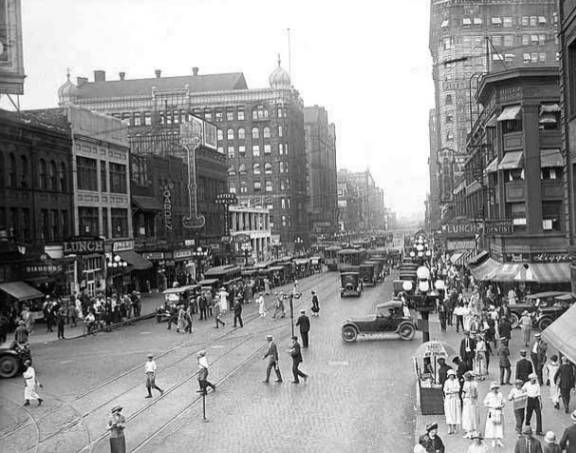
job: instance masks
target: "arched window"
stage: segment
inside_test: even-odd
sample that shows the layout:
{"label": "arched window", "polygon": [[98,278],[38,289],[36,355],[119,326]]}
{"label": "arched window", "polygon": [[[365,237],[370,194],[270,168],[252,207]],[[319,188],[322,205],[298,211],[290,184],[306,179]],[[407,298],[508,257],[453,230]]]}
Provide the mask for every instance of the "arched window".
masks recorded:
{"label": "arched window", "polygon": [[234,138],[234,130],[230,128],[230,129],[227,130],[227,139],[229,140],[233,140]]}
{"label": "arched window", "polygon": [[18,186],[17,185],[17,170],[16,159],[13,153],[9,154],[9,186],[14,187]]}
{"label": "arched window", "polygon": [[28,177],[29,179],[29,174],[28,161],[26,156],[22,154],[21,159],[22,173],[21,186],[22,187],[28,187],[29,182]]}
{"label": "arched window", "polygon": [[245,164],[241,164],[238,169],[239,174],[241,175],[245,175],[246,173],[246,168]]}
{"label": "arched window", "polygon": [[259,129],[255,127],[252,130],[252,138],[254,139],[258,139],[259,137]]}
{"label": "arched window", "polygon": [[62,192],[66,192],[67,190],[67,181],[66,166],[63,162],[60,165],[59,182],[60,180],[60,191]]}
{"label": "arched window", "polygon": [[265,163],[264,168],[265,175],[266,174],[272,174],[272,164],[270,163]]}
{"label": "arched window", "polygon": [[44,159],[40,159],[39,180],[39,188],[42,190],[46,190],[48,185],[47,180],[47,165],[45,160]]}
{"label": "arched window", "polygon": [[261,174],[261,168],[259,163],[255,163],[253,166],[253,172],[256,176],[257,175]]}
{"label": "arched window", "polygon": [[219,129],[217,129],[217,140],[221,141],[222,139],[223,141],[223,130]]}
{"label": "arched window", "polygon": [[266,181],[265,186],[265,191],[268,192],[273,192],[273,185],[272,181]]}
{"label": "arched window", "polygon": [[235,168],[234,165],[230,165],[229,169],[228,170],[228,174],[232,176],[236,174]]}
{"label": "arched window", "polygon": [[239,128],[238,131],[238,139],[245,139],[245,129],[243,128]]}
{"label": "arched window", "polygon": [[266,138],[270,138],[270,129],[269,127],[265,127],[263,130],[263,137]]}
{"label": "arched window", "polygon": [[54,161],[50,161],[50,169],[49,167],[50,175],[50,190],[54,191],[58,191],[57,182],[57,169],[56,164]]}
{"label": "arched window", "polygon": [[279,137],[283,137],[283,127],[284,126],[280,125],[278,127],[278,135]]}

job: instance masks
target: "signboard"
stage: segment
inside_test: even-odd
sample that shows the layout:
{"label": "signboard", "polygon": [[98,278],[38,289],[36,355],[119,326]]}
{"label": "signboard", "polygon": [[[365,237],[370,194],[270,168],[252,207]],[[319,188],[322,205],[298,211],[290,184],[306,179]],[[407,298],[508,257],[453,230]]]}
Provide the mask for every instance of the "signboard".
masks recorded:
{"label": "signboard", "polygon": [[221,193],[216,195],[215,202],[217,204],[230,205],[234,205],[238,204],[238,201],[235,193]]}
{"label": "signboard", "polygon": [[174,251],[174,259],[182,259],[186,258],[194,256],[193,255],[193,251],[191,250],[177,250],[179,251]]}
{"label": "signboard", "polygon": [[115,241],[113,244],[113,252],[129,251],[134,249],[134,242],[133,240],[130,240],[126,241]]}
{"label": "signboard", "polygon": [[442,226],[443,233],[447,235],[457,236],[458,235],[470,236],[482,233],[483,228],[485,228],[485,234],[490,235],[497,235],[512,234],[514,230],[512,219],[488,219],[484,221],[476,221],[472,220],[468,221],[464,221],[450,222]]}
{"label": "signboard", "polygon": [[47,262],[40,262],[36,263],[28,263],[24,265],[23,270],[26,278],[34,278],[51,275],[62,271],[62,267],[60,264],[56,264]]}
{"label": "signboard", "polygon": [[535,252],[537,253],[531,252],[533,253],[506,253],[503,257],[505,262],[517,263],[521,262],[544,263],[558,263],[571,262],[569,254],[561,252],[557,253]]}
{"label": "signboard", "polygon": [[96,238],[90,239],[77,238],[69,241],[65,241],[63,244],[64,255],[84,255],[97,253],[104,254],[104,240]]}
{"label": "signboard", "polygon": [[149,253],[144,253],[142,254],[143,258],[150,260],[163,260],[164,258],[164,253],[160,252],[151,252]]}
{"label": "signboard", "polygon": [[476,241],[473,239],[469,240],[447,240],[447,251],[466,250],[472,250],[476,249]]}
{"label": "signboard", "polygon": [[443,232],[448,235],[460,235],[473,236],[479,234],[480,230],[477,222],[469,221],[463,221],[459,222],[451,222],[446,224],[442,226]]}
{"label": "signboard", "polygon": [[164,202],[163,207],[164,221],[165,229],[171,231],[172,229],[172,211],[171,192],[167,186],[165,186],[163,193]]}
{"label": "signboard", "polygon": [[491,220],[486,220],[485,225],[485,234],[490,235],[498,235],[511,234],[514,232],[514,228],[513,224],[512,219],[505,219],[501,220],[497,219]]}
{"label": "signboard", "polygon": [[242,244],[250,242],[250,236],[247,234],[239,233],[241,234],[237,234],[232,237],[233,242]]}
{"label": "signboard", "polygon": [[21,14],[21,4],[20,0],[0,0],[0,94],[5,94],[20,95],[24,94],[24,83],[23,50]]}
{"label": "signboard", "polygon": [[184,245],[188,247],[191,247],[195,246],[195,239],[187,239],[184,241]]}

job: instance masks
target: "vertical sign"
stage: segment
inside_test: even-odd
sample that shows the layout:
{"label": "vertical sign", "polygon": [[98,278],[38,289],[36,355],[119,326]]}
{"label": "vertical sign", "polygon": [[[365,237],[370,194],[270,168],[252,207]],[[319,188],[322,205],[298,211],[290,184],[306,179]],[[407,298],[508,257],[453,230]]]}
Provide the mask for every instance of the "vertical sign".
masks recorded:
{"label": "vertical sign", "polygon": [[172,231],[172,210],[171,193],[169,187],[165,186],[163,193],[164,203],[163,202],[164,221],[165,229],[171,231]]}

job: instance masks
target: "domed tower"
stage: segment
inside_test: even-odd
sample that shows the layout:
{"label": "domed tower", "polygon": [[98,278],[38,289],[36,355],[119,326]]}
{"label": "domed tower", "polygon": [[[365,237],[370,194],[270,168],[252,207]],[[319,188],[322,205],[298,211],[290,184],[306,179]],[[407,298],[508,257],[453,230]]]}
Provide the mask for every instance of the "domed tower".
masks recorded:
{"label": "domed tower", "polygon": [[71,73],[67,72],[67,81],[58,89],[59,105],[62,107],[70,104],[74,104],[74,102],[77,98],[79,93],[77,86],[73,84],[70,80],[70,74]]}
{"label": "domed tower", "polygon": [[269,78],[270,87],[274,89],[291,89],[291,81],[289,73],[281,67],[281,63],[280,56],[278,56],[278,66],[272,73]]}

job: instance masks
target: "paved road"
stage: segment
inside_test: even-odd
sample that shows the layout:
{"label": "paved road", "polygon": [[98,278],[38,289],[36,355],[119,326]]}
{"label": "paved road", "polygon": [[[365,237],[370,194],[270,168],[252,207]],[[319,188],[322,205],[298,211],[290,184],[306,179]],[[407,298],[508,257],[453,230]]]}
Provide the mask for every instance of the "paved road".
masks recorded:
{"label": "paved road", "polygon": [[[3,382],[0,391],[0,452],[75,452],[84,451],[103,452],[109,450],[105,427],[110,408],[121,403],[128,420],[126,432],[129,451],[150,452],[173,452],[192,447],[204,452],[284,451],[339,452],[353,448],[357,451],[409,451],[413,441],[413,379],[410,356],[420,341],[404,342],[399,340],[363,341],[347,345],[340,338],[340,325],[348,315],[366,313],[375,303],[388,299],[391,290],[390,279],[383,285],[366,289],[361,298],[340,299],[337,273],[327,273],[302,280],[299,285],[304,295],[294,306],[310,307],[310,289],[316,289],[320,296],[321,316],[312,318],[311,347],[304,351],[303,369],[312,376],[307,384],[290,384],[290,358],[285,352],[289,343],[290,319],[257,318],[255,303],[245,306],[245,329],[232,329],[228,318],[226,329],[215,329],[212,322],[195,322],[193,335],[179,335],[154,321],[147,321],[96,337],[34,346],[35,362],[45,386],[46,403],[40,407],[22,408],[22,382],[18,379]],[[202,400],[196,393],[196,350],[207,348],[211,363],[210,378],[219,388],[207,397],[207,424],[202,419]],[[285,383],[262,385],[266,363],[261,360],[268,332],[277,337]],[[148,352],[156,353],[159,367],[158,384],[167,390],[162,398],[144,399],[143,363]],[[269,296],[269,308],[273,303],[273,296]]]}

